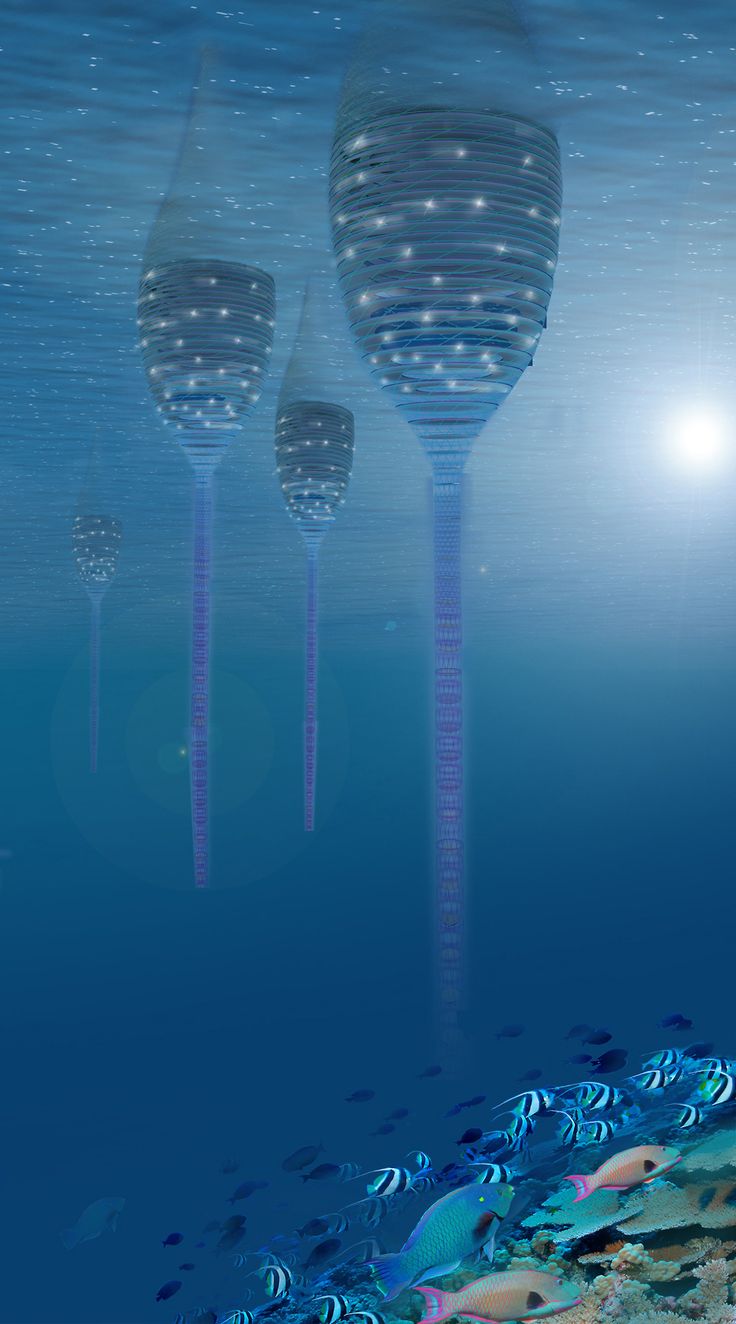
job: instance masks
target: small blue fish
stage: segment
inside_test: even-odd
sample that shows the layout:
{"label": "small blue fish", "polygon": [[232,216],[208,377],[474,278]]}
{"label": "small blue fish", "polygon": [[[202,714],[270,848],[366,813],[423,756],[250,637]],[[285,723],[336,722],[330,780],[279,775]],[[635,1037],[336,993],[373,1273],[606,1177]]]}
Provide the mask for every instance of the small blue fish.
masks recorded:
{"label": "small blue fish", "polygon": [[375,1096],[375,1090],[365,1088],[357,1090],[347,1097],[345,1101],[351,1103],[361,1103],[371,1101]]}
{"label": "small blue fish", "polygon": [[178,1232],[174,1232],[167,1235],[167,1237],[163,1240],[162,1244],[164,1247],[171,1246],[175,1246],[179,1244],[183,1241],[183,1234]]}
{"label": "small blue fish", "polygon": [[179,1280],[169,1280],[159,1289],[155,1299],[157,1301],[167,1300],[179,1291],[183,1283]]}

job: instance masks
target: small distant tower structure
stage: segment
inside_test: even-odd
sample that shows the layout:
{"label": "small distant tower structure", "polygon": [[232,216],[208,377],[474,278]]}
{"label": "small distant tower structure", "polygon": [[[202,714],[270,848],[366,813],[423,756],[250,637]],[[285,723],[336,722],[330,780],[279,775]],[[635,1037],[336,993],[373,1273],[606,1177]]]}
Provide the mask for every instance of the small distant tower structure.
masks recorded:
{"label": "small distant tower structure", "polygon": [[92,773],[97,773],[98,759],[100,714],[101,616],[103,599],[116,574],[122,539],[122,524],[117,518],[106,514],[93,514],[85,512],[75,515],[72,528],[72,549],[78,575],[90,601],[89,676],[89,766]]}
{"label": "small distant tower structure", "polygon": [[175,176],[150,235],[139,288],[138,313],[141,351],[148,384],[163,422],[171,426],[193,470],[194,498],[190,759],[194,874],[197,888],[208,887],[210,875],[209,795],[210,600],[214,474],[222,456],[259,399],[268,370],[274,335],[275,289],[271,275],[239,260],[242,223],[231,208],[233,197],[222,197],[222,179],[231,184],[223,164],[217,118],[203,91],[211,83],[212,57],[205,51]]}
{"label": "small distant tower structure", "polygon": [[306,550],[307,583],[306,608],[304,746],[304,831],[314,831],[318,740],[318,600],[319,554],[322,541],[345,498],[353,465],[355,432],[353,414],[340,400],[346,393],[337,380],[333,359],[334,349],[329,336],[325,288],[313,277],[306,287],[295,343],[279,396],[276,421],[276,459],[281,488],[288,511],[301,534]]}

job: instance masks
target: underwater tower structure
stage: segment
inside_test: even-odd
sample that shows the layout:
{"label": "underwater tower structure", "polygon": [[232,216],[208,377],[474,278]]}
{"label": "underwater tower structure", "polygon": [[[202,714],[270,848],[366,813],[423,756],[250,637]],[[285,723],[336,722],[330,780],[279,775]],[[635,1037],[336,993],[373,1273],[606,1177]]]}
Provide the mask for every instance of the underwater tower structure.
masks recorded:
{"label": "underwater tower structure", "polygon": [[325,331],[326,319],[320,316],[321,290],[313,278],[306,288],[296,340],[279,395],[276,424],[276,458],[281,487],[288,510],[298,528],[306,547],[307,573],[305,663],[304,760],[304,830],[314,830],[317,752],[318,622],[318,559],[322,540],[345,496],[352,468],[354,449],[354,419],[351,411],[336,401],[341,392],[331,370],[330,341]]}
{"label": "underwater tower structure", "polygon": [[[455,103],[450,78],[428,77],[426,67],[402,79],[402,58],[390,59],[394,74],[363,51],[346,82],[337,120],[330,170],[330,208],[339,280],[359,354],[416,433],[432,468],[434,524],[435,857],[439,1028],[445,1047],[456,1045],[464,981],[464,848],[461,558],[462,476],[474,441],[532,361],[545,323],[557,259],[561,203],[560,155],[555,135],[542,123],[494,102],[494,79],[480,80],[473,105]],[[406,27],[394,35],[395,13],[389,10],[388,31],[411,53],[427,31],[426,10],[411,5],[405,9]],[[503,14],[504,38],[513,25]]]}
{"label": "underwater tower structure", "polygon": [[72,550],[79,578],[88,595],[90,602],[89,679],[89,760],[91,772],[97,773],[99,736],[101,645],[101,619],[102,601],[116,573],[122,538],[122,525],[118,519],[110,515],[88,513],[86,509],[87,502],[82,498],[80,502],[80,510],[74,518],[72,529]]}
{"label": "underwater tower structure", "polygon": [[[260,397],[272,350],[275,312],[275,286],[271,275],[239,260],[242,228],[230,190],[233,182],[223,164],[221,137],[211,107],[199,93],[212,62],[205,56],[193,99],[178,166],[150,236],[139,291],[138,311],[141,350],[148,383],[163,421],[173,427],[194,474],[194,501],[190,764],[195,886],[206,887],[209,881],[209,776],[208,759],[211,547],[214,474],[221,457]],[[224,197],[222,176],[228,188]]]}

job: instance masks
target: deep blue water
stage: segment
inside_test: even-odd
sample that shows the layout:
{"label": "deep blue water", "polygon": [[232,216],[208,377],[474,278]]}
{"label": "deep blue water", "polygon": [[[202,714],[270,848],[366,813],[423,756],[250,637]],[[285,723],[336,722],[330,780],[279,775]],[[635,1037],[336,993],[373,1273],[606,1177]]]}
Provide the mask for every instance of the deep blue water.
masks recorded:
{"label": "deep blue water", "polygon": [[[324,549],[318,831],[308,840],[301,829],[302,550],[273,476],[273,415],[307,273],[330,268],[325,177],[339,84],[367,7],[258,2],[244,11],[181,3],[8,3],[3,19],[3,280],[2,625],[3,730],[0,924],[2,1047],[1,1324],[152,1324],[214,1297],[220,1269],[209,1250],[177,1299],[156,1305],[156,1290],[191,1250],[161,1250],[161,1238],[176,1228],[192,1242],[241,1177],[269,1177],[273,1186],[246,1205],[254,1245],[330,1205],[280,1172],[281,1158],[301,1144],[322,1141],[336,1161],[397,1162],[414,1145],[449,1159],[459,1127],[441,1114],[468,1091],[503,1099],[534,1065],[554,1082],[566,1074],[564,1033],[575,1020],[607,1025],[633,1056],[660,1046],[659,1017],[680,1009],[695,1021],[693,1033],[731,1052],[736,617],[733,433],[733,25],[728,5],[604,0],[592,15],[562,0],[530,0],[523,8],[554,111],[566,186],[560,268],[538,361],[479,442],[468,472],[465,551],[468,928],[468,1044],[454,1076],[419,1082],[416,1074],[438,1057],[432,1017],[430,555],[427,471],[415,440],[353,358],[344,322],[334,330],[356,417],[356,463],[349,498]],[[241,138],[237,183],[253,196],[248,259],[274,272],[279,302],[273,372],[262,400],[219,472],[214,613],[212,891],[192,890],[187,763],[176,759],[187,721],[191,485],[185,462],[162,431],[147,396],[136,344],[135,301],[142,251],[172,167],[202,44],[221,48],[219,95]],[[119,573],[105,600],[100,773],[87,771],[86,601],[71,559],[70,528],[92,441],[125,531]],[[674,421],[695,403],[723,422],[721,462],[705,470],[683,467],[672,448]],[[126,1197],[118,1231],[66,1252],[58,1234],[104,1194]],[[387,1143],[367,1133],[399,1104],[413,1114]],[[342,1101],[365,1084],[378,1096],[361,1110]],[[518,1040],[495,1040],[496,1029],[513,1020],[527,1027]],[[241,1160],[236,1178],[218,1172],[230,1154]]]}

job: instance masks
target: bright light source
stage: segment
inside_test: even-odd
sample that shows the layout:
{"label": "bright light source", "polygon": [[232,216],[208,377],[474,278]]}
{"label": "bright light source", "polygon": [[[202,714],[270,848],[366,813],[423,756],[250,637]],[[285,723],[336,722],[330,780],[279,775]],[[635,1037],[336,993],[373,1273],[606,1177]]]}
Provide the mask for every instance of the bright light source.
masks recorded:
{"label": "bright light source", "polygon": [[717,468],[725,458],[724,426],[722,420],[716,415],[704,408],[691,410],[679,416],[672,424],[671,435],[675,457],[682,466],[693,471],[705,472]]}

